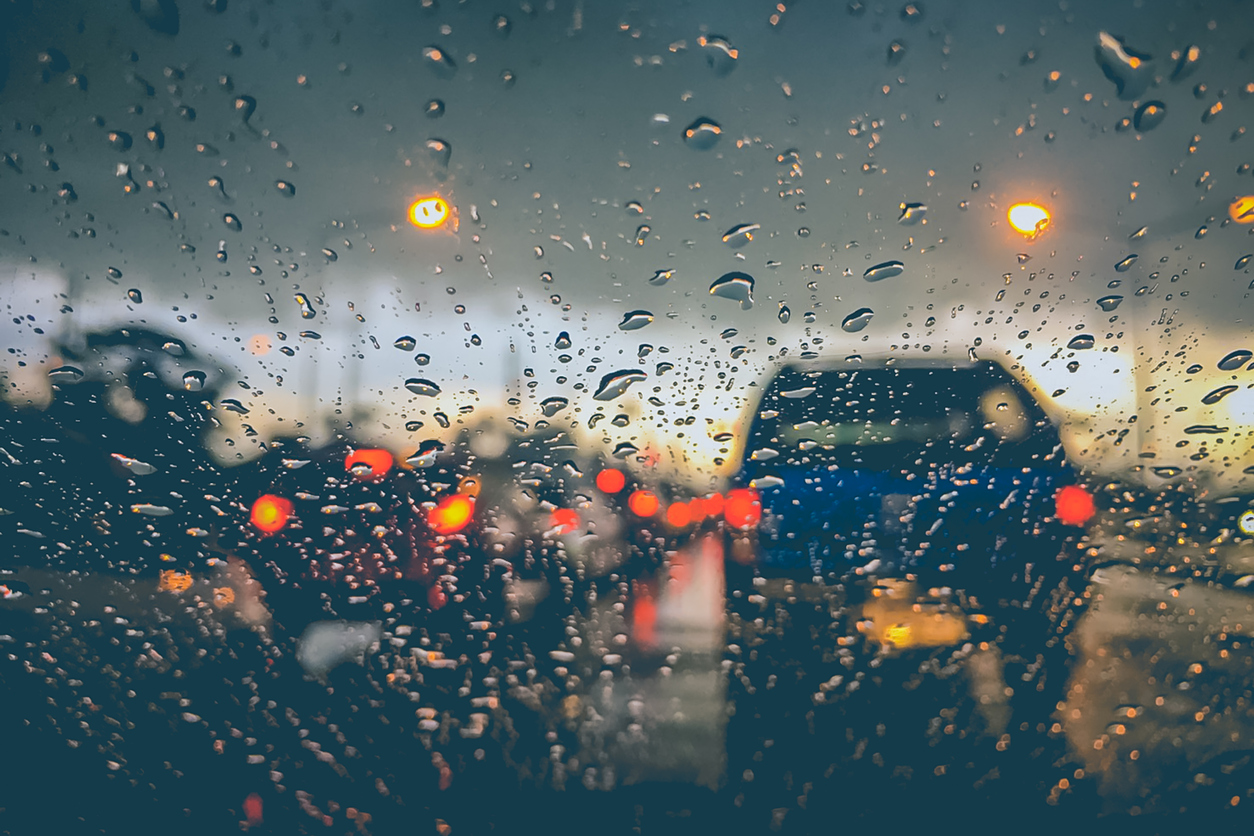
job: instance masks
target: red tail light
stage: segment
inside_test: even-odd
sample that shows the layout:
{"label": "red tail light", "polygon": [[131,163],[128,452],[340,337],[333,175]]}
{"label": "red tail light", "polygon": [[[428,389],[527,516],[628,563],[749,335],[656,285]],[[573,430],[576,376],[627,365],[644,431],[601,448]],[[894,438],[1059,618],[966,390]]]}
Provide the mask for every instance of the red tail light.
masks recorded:
{"label": "red tail light", "polygon": [[349,453],[345,460],[345,469],[354,473],[360,479],[377,479],[387,474],[394,464],[393,456],[386,450],[374,448],[364,448]]}
{"label": "red tail light", "polygon": [[292,502],[282,497],[268,494],[260,497],[252,504],[250,515],[250,521],[256,528],[265,533],[270,534],[274,533],[285,527],[293,511]]}
{"label": "red tail light", "polygon": [[1057,492],[1055,500],[1056,509],[1055,514],[1059,521],[1069,525],[1081,526],[1088,522],[1096,513],[1095,505],[1092,495],[1082,487],[1074,485],[1069,485],[1062,488]]}
{"label": "red tail light", "polygon": [[559,535],[566,534],[576,530],[580,524],[579,514],[575,510],[566,508],[560,508],[554,510],[550,516],[549,527],[554,532]]}
{"label": "red tail light", "polygon": [[640,517],[651,517],[659,511],[660,504],[656,495],[650,491],[644,490],[636,490],[628,497],[628,506],[633,513]]}
{"label": "red tail light", "polygon": [[444,498],[435,507],[430,509],[428,513],[428,524],[438,534],[444,535],[456,533],[468,525],[473,515],[474,501],[472,497],[462,494],[456,494]]}
{"label": "red tail light", "polygon": [[762,509],[759,495],[755,490],[744,488],[731,490],[727,494],[723,508],[724,517],[728,524],[738,529],[746,529],[756,526],[761,518]]}
{"label": "red tail light", "polygon": [[692,511],[688,503],[678,502],[674,502],[667,508],[666,517],[668,524],[676,528],[683,528],[689,525],[692,521],[693,516]]}
{"label": "red tail light", "polygon": [[600,472],[596,478],[596,484],[598,488],[605,493],[610,494],[615,494],[622,490],[625,486],[625,475],[620,471],[612,469],[607,469]]}

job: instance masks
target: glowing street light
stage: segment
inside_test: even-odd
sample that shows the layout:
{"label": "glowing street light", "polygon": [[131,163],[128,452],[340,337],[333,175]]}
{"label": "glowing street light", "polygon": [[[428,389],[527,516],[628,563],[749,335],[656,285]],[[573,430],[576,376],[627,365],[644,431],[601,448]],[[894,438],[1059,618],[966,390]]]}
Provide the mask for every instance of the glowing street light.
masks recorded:
{"label": "glowing street light", "polygon": [[1042,206],[1031,203],[1020,203],[1011,206],[1008,212],[1008,219],[1011,225],[1016,231],[1032,240],[1043,233],[1050,223],[1051,217],[1048,211]]}
{"label": "glowing street light", "polygon": [[408,219],[415,226],[422,229],[432,229],[437,228],[444,224],[450,214],[449,204],[442,198],[438,196],[428,196],[420,198],[410,205],[408,212]]}

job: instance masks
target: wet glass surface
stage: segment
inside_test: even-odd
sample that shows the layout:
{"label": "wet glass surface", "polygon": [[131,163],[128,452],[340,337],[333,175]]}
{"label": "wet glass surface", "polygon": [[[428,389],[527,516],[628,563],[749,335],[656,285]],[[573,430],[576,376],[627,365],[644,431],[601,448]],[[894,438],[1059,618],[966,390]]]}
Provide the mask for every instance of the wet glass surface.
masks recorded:
{"label": "wet glass surface", "polygon": [[1031,827],[1117,826],[1128,819],[1239,824],[1254,801],[1254,446],[1254,357],[1247,319],[1254,282],[1254,37],[1242,4],[591,2],[129,0],[71,4],[0,2],[0,542],[0,829],[9,832],[487,833],[552,828],[614,832],[810,832],[904,816],[929,826],[978,813]]}

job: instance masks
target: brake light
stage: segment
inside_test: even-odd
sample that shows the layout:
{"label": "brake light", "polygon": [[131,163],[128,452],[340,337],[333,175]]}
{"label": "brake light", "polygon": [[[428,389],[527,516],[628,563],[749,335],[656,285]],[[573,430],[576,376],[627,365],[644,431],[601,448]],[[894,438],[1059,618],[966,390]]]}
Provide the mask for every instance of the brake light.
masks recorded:
{"label": "brake light", "polygon": [[292,502],[282,497],[268,494],[260,497],[252,504],[250,515],[250,522],[258,529],[267,534],[273,534],[285,527],[293,511]]}
{"label": "brake light", "polygon": [[628,497],[628,508],[636,515],[640,517],[650,517],[657,513],[660,506],[659,500],[655,494],[647,490],[636,490]]}
{"label": "brake light", "polygon": [[1056,516],[1063,524],[1081,526],[1088,522],[1096,513],[1093,497],[1086,489],[1076,485],[1068,485],[1058,491],[1055,498]]}
{"label": "brake light", "polygon": [[615,494],[622,490],[625,486],[625,475],[620,471],[612,469],[607,469],[600,472],[596,478],[596,484],[598,488],[605,493],[610,494]]}
{"label": "brake light", "polygon": [[392,468],[394,461],[393,456],[386,450],[374,448],[366,448],[350,452],[345,458],[345,469],[352,472],[360,479],[377,479],[382,477]]}
{"label": "brake light", "polygon": [[575,510],[566,508],[560,508],[554,510],[550,516],[550,521],[549,525],[550,529],[559,535],[566,534],[576,530],[579,527],[580,521],[579,515]]}
{"label": "brake light", "polygon": [[759,495],[755,490],[744,488],[729,490],[723,508],[724,517],[728,524],[738,529],[747,529],[757,525],[761,518],[762,507]]}
{"label": "brake light", "polygon": [[683,528],[689,525],[692,520],[692,511],[689,504],[681,502],[674,502],[667,508],[666,517],[668,524],[676,528]]}
{"label": "brake light", "polygon": [[473,515],[474,501],[472,497],[461,494],[456,494],[445,498],[428,512],[428,522],[431,528],[438,534],[444,535],[456,533],[466,527]]}

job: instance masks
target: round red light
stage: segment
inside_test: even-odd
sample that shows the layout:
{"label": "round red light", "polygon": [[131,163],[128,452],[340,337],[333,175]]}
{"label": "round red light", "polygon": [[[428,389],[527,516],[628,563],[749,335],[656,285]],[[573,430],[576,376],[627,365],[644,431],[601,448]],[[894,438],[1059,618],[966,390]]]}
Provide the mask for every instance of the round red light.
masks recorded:
{"label": "round red light", "polygon": [[268,494],[260,497],[252,504],[250,515],[250,521],[256,528],[265,533],[270,534],[274,533],[285,527],[293,511],[292,502],[282,497]]}
{"label": "round red light", "polygon": [[355,473],[359,479],[376,479],[382,477],[392,468],[394,461],[393,456],[386,450],[374,448],[364,448],[349,453],[345,460],[345,469]]}
{"label": "round red light", "polygon": [[761,518],[762,511],[760,498],[755,490],[742,488],[729,491],[726,497],[723,509],[724,517],[728,524],[738,529],[747,529],[757,525]]}
{"label": "round red light", "polygon": [[688,526],[692,520],[692,513],[691,509],[687,503],[679,502],[674,502],[668,508],[666,514],[668,524],[677,528],[682,528]]}
{"label": "round red light", "polygon": [[428,522],[431,528],[438,534],[445,535],[455,533],[463,529],[472,519],[474,507],[474,501],[472,497],[461,494],[456,494],[442,499],[428,514]]}
{"label": "round red light", "polygon": [[566,508],[560,508],[554,510],[550,516],[549,528],[559,535],[566,534],[576,530],[579,526],[580,522],[579,514],[575,510]]}
{"label": "round red light", "polygon": [[656,495],[650,491],[644,490],[636,490],[628,497],[628,506],[635,515],[642,517],[651,517],[659,511],[660,504]]}
{"label": "round red light", "polygon": [[608,494],[612,494],[617,493],[625,487],[626,480],[624,474],[620,471],[612,469],[607,469],[600,472],[596,478],[596,486],[602,491]]}
{"label": "round red light", "polygon": [[1088,522],[1096,513],[1093,496],[1081,486],[1069,485],[1060,489],[1056,495],[1056,516],[1062,522],[1069,525],[1081,526]]}

